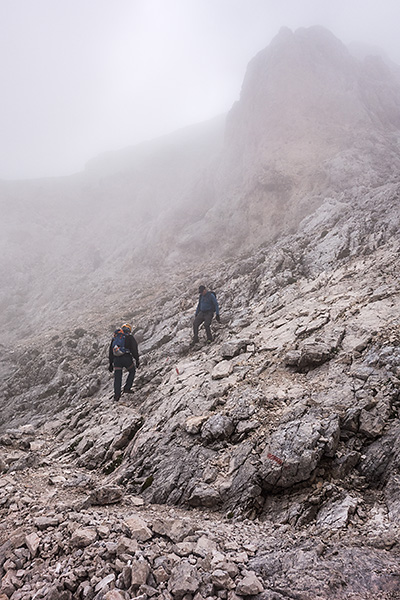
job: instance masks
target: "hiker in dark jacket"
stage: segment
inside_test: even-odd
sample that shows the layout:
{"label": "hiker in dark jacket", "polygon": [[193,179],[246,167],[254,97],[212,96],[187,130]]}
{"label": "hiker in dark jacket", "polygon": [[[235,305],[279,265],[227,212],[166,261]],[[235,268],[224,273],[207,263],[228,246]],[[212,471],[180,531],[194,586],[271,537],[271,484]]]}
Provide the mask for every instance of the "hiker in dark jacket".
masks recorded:
{"label": "hiker in dark jacket", "polygon": [[[114,336],[110,344],[109,351],[109,372],[114,371],[114,400],[117,401],[121,398],[122,376],[122,372],[123,368],[128,369],[128,375],[122,392],[132,394],[132,387],[136,371],[139,366],[139,360],[138,345],[132,334],[132,326],[126,323],[114,332]],[[115,355],[114,348],[114,341],[117,335],[123,333],[125,352],[120,355]]]}
{"label": "hiker in dark jacket", "polygon": [[198,332],[199,327],[203,322],[206,331],[207,339],[207,343],[211,343],[213,339],[210,326],[213,318],[214,312],[216,313],[216,320],[220,322],[219,306],[215,294],[207,290],[207,289],[204,285],[200,285],[199,290],[199,299],[193,324],[193,329],[194,335],[192,344],[199,343]]}

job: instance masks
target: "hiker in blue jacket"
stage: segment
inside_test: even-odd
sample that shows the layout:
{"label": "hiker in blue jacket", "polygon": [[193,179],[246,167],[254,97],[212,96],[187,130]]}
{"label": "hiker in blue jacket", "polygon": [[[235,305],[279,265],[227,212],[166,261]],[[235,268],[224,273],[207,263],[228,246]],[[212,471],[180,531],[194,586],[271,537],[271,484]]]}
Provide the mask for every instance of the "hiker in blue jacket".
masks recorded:
{"label": "hiker in blue jacket", "polygon": [[217,321],[220,322],[219,306],[215,294],[207,290],[207,289],[204,285],[200,285],[199,290],[199,298],[194,320],[193,325],[193,329],[194,335],[192,343],[193,344],[199,343],[198,332],[199,327],[203,322],[206,331],[207,339],[207,343],[211,343],[213,339],[210,326],[215,312]]}

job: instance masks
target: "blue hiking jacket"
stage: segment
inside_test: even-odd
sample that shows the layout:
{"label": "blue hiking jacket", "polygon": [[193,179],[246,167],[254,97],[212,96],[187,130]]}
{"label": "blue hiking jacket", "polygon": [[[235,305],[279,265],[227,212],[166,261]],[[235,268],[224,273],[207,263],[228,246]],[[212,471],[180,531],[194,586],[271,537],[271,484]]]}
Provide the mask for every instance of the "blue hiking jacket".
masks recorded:
{"label": "blue hiking jacket", "polygon": [[196,316],[200,312],[212,311],[219,315],[219,306],[216,297],[209,291],[204,295],[200,294],[198,304],[196,310]]}

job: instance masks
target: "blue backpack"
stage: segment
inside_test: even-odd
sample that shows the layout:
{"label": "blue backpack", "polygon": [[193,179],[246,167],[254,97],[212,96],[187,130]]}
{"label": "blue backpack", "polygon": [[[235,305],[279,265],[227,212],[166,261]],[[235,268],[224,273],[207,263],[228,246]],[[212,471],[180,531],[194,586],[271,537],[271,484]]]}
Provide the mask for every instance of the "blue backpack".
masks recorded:
{"label": "blue backpack", "polygon": [[127,351],[125,347],[125,334],[122,329],[117,329],[114,333],[114,337],[112,341],[112,351],[114,356],[120,356],[124,355]]}

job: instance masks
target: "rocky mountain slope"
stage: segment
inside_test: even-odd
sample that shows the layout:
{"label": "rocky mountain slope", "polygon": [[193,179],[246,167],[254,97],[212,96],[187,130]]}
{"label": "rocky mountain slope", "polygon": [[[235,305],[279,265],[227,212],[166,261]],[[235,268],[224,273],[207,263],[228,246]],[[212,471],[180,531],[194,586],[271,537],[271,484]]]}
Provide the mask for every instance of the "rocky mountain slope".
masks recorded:
{"label": "rocky mountain slope", "polygon": [[148,287],[149,282],[164,280],[215,260],[217,264],[227,257],[237,257],[275,239],[283,233],[295,230],[301,220],[328,199],[349,203],[372,188],[394,181],[399,168],[400,84],[399,68],[376,55],[357,60],[330,32],[317,27],[293,32],[284,28],[267,48],[259,53],[249,64],[239,101],[234,104],[226,119],[221,117],[131,149],[94,159],[83,173],[60,179],[0,183],[2,215],[0,245],[3,259],[0,272],[3,282],[0,299],[2,329],[21,323],[27,336],[51,321],[64,328],[65,319],[75,320],[92,313],[94,307],[108,307],[118,275],[133,283],[128,287]]}
{"label": "rocky mountain slope", "polygon": [[186,594],[231,598],[261,594],[260,598],[396,598],[399,589],[398,550],[399,480],[398,418],[400,381],[398,260],[400,248],[391,228],[399,228],[398,187],[388,186],[378,193],[385,202],[378,207],[376,194],[347,210],[330,202],[302,224],[297,233],[215,273],[224,322],[218,328],[214,345],[188,350],[193,300],[183,287],[163,290],[135,317],[142,358],[133,396],[116,405],[110,399],[112,383],[107,372],[105,323],[97,323],[98,333],[80,328],[24,350],[14,360],[20,367],[8,381],[2,413],[2,484],[3,590],[9,598],[52,597],[128,598],[136,596],[181,598]]}
{"label": "rocky mountain slope", "polygon": [[[399,415],[400,401],[399,255],[400,187],[397,165],[397,81],[395,72],[371,59],[361,65],[332,35],[317,28],[293,33],[285,30],[250,64],[240,100],[228,117],[225,148],[196,188],[199,199],[205,184],[215,194],[203,217],[190,227],[185,217],[159,239],[162,248],[171,248],[158,268],[150,269],[139,248],[124,254],[126,272],[138,276],[115,296],[111,270],[103,264],[87,275],[93,291],[76,319],[84,288],[69,298],[32,299],[41,309],[34,324],[56,315],[43,330],[33,328],[13,351],[3,351],[0,366],[3,377],[0,420],[0,599],[62,598],[199,600],[203,598],[279,600],[400,599],[400,477]],[[132,395],[115,404],[111,398],[112,378],[107,369],[107,349],[113,328],[122,320],[133,321],[142,359]],[[212,345],[189,346],[197,285],[204,282],[217,291],[222,319]],[[216,237],[216,253],[200,252],[201,244]],[[268,115],[286,115],[279,126]],[[142,255],[142,269],[128,265]],[[177,244],[167,246],[173,231]],[[198,250],[194,268],[192,250]],[[262,172],[267,177],[258,188]]]}

